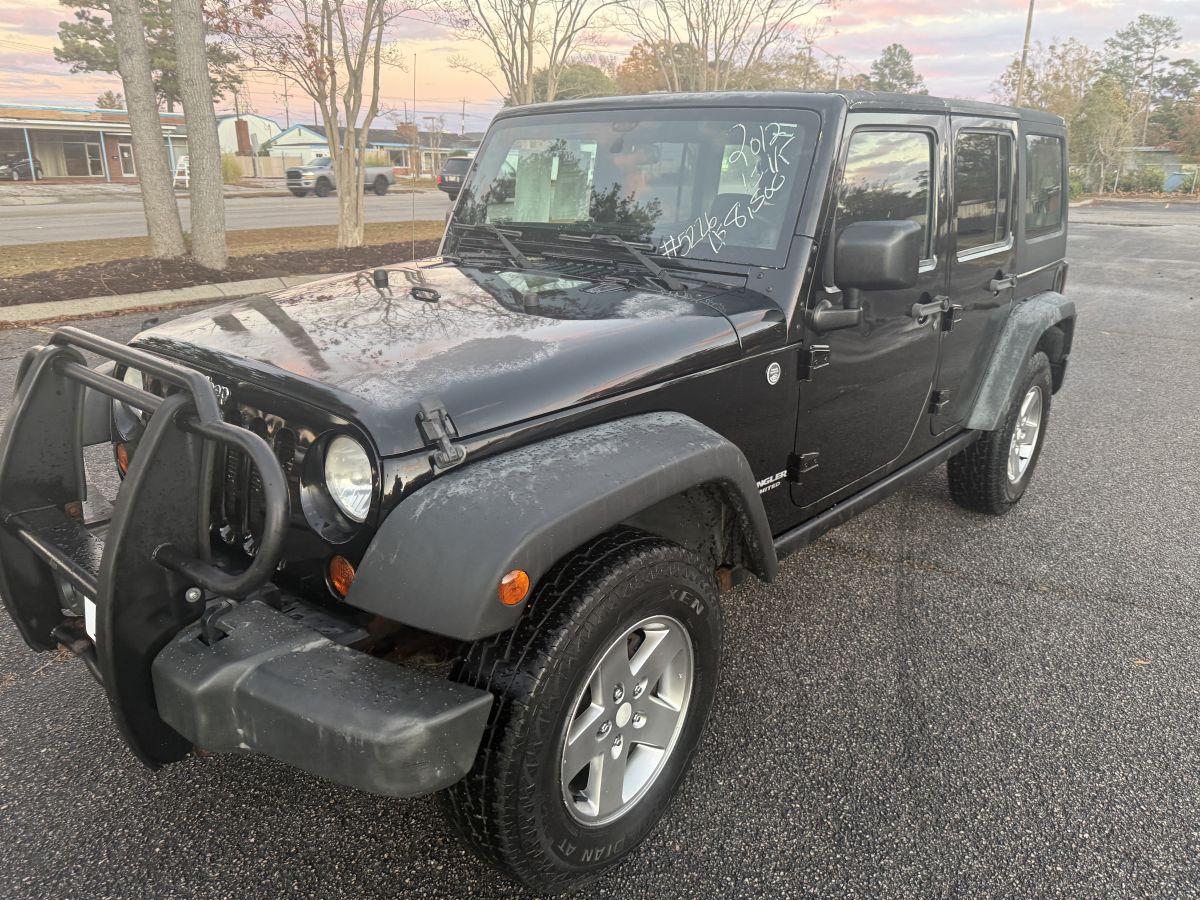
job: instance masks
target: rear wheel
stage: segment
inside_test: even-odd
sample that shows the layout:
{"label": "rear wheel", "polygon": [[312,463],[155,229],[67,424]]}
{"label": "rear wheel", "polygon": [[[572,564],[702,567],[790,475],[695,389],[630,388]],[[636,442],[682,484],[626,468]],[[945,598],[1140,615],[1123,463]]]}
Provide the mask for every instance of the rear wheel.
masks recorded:
{"label": "rear wheel", "polygon": [[978,441],[948,460],[948,477],[951,496],[959,505],[972,510],[998,515],[1007,512],[1023,495],[1031,479],[1043,445],[1050,408],[1052,387],[1050,364],[1045,353],[1037,352],[1028,360],[1024,374],[1000,428],[983,434]]}
{"label": "rear wheel", "polygon": [[498,697],[474,767],[464,780],[442,793],[445,808],[464,839],[488,860],[535,891],[571,890],[599,876],[643,840],[664,812],[689,765],[712,704],[720,659],[721,619],[713,577],[695,555],[674,543],[625,529],[598,539],[563,561],[542,580],[520,623],[511,632],[474,644],[456,671],[456,679],[491,691]]}
{"label": "rear wheel", "polygon": [[376,195],[381,196],[385,195],[388,192],[389,186],[387,179],[383,176],[377,176],[373,183],[373,191]]}
{"label": "rear wheel", "polygon": [[324,178],[319,178],[314,185],[314,192],[317,197],[328,197],[332,190],[332,186],[328,179]]}

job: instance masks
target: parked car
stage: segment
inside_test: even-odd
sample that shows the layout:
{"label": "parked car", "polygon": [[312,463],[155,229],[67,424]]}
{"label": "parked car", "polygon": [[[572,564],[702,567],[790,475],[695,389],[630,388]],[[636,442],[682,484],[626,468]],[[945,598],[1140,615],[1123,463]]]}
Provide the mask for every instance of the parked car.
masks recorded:
{"label": "parked car", "polygon": [[[102,683],[121,734],[140,760],[157,767],[200,749],[263,754],[333,781],[395,798],[435,792],[467,844],[536,891],[569,890],[598,877],[638,845],[668,808],[696,751],[718,688],[725,595],[751,574],[770,582],[784,557],[945,462],[951,498],[968,509],[999,516],[1029,491],[1071,351],[1077,313],[1065,292],[1067,218],[1065,126],[1057,116],[989,104],[912,95],[785,93],[659,94],[512,108],[497,115],[463,187],[439,255],[210,308],[143,331],[127,346],[66,326],[25,356],[0,453],[0,594],[33,650],[71,649]],[[79,445],[109,442],[122,484],[110,517],[85,498]],[[109,360],[88,370],[85,351]]]}
{"label": "parked car", "polygon": [[[317,156],[306,166],[286,169],[286,183],[292,194],[298,197],[306,196],[310,191],[318,197],[328,197],[338,186],[331,158],[326,156]],[[383,196],[395,182],[394,172],[391,166],[365,166],[364,170],[363,183],[365,189],[373,191],[377,195]]]}
{"label": "parked car", "polygon": [[463,156],[461,157],[451,157],[447,159],[437,179],[438,189],[446,193],[452,201],[457,199],[463,181],[470,167],[471,158]]}
{"label": "parked car", "polygon": [[29,157],[14,155],[9,155],[0,165],[0,180],[10,180],[14,181],[27,180],[33,180],[33,175],[38,179],[43,179],[43,172],[41,164],[35,157],[32,161],[32,167]]}

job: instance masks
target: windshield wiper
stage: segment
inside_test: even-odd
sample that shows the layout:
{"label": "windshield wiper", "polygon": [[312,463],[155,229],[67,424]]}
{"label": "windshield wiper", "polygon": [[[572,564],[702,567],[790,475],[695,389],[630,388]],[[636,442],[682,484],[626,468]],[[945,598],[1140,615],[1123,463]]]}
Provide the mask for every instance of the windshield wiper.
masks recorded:
{"label": "windshield wiper", "polygon": [[451,227],[467,230],[481,231],[495,237],[515,264],[519,267],[533,269],[533,263],[509,240],[509,235],[518,238],[522,237],[522,232],[513,230],[503,231],[492,223],[466,223],[451,221]]}
{"label": "windshield wiper", "polygon": [[578,235],[563,233],[559,237],[565,241],[584,243],[598,243],[621,247],[655,277],[659,279],[672,291],[687,291],[687,285],[678,279],[642,252],[641,248],[653,250],[652,246],[644,244],[638,245],[628,241],[615,234],[606,234]]}

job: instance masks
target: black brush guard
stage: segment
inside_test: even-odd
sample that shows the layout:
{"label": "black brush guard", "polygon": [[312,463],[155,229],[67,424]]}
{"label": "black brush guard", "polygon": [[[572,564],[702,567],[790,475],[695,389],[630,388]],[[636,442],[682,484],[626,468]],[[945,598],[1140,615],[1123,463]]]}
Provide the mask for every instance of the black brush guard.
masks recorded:
{"label": "black brush guard", "polygon": [[[62,328],[23,361],[13,411],[0,445],[0,591],[26,642],[37,651],[65,645],[84,659],[107,693],[114,719],[134,754],[153,768],[185,757],[194,744],[218,751],[261,753],[342,784],[390,796],[411,796],[447,787],[471,769],[493,700],[491,694],[363,654],[316,632],[251,596],[270,580],[280,558],[289,519],[289,496],[281,466],[265,439],[222,420],[212,384],[200,372],[73,328]],[[83,523],[85,410],[103,399],[92,390],[151,414],[102,538]],[[210,504],[218,443],[245,454],[260,475],[265,512],[258,552],[246,571],[234,574],[214,566],[210,552]],[[162,398],[87,367],[81,349],[154,376],[176,389]],[[80,629],[80,617],[64,613],[69,589],[95,603],[94,642]],[[208,599],[224,614],[201,617]],[[224,598],[249,599],[235,607]]]}
{"label": "black brush guard", "polygon": [[[256,434],[223,421],[211,383],[201,373],[146,352],[65,326],[26,358],[7,426],[0,445],[0,594],[26,642],[36,650],[50,650],[65,642],[84,658],[106,691],[119,729],[134,752],[152,767],[183,758],[192,743],[164,723],[157,713],[150,665],[169,640],[201,615],[205,602],[190,602],[185,594],[245,598],[270,579],[282,554],[289,518],[289,497],[284,474],[269,445]],[[85,526],[80,512],[86,489],[82,450],[84,398],[88,388],[150,414],[145,431],[116,499],[103,540]],[[210,498],[217,443],[236,448],[250,459],[261,477],[266,517],[257,554],[245,572],[231,573],[214,566],[210,552]],[[151,375],[175,389],[162,398],[87,367],[82,349]],[[60,579],[96,604],[95,643],[86,639],[64,613]]]}

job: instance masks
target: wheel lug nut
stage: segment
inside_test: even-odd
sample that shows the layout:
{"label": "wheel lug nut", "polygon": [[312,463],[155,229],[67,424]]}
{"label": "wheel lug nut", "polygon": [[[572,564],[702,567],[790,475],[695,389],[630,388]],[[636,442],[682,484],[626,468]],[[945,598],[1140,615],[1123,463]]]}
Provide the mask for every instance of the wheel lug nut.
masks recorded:
{"label": "wheel lug nut", "polygon": [[644,726],[646,720],[644,715],[640,713],[636,713],[632,719],[632,725],[636,728],[640,728]]}
{"label": "wheel lug nut", "polygon": [[612,757],[615,759],[619,757],[623,744],[623,737],[618,733],[612,742],[611,753]]}
{"label": "wheel lug nut", "polygon": [[597,738],[603,738],[608,735],[612,727],[610,720],[604,720],[599,727]]}
{"label": "wheel lug nut", "polygon": [[632,695],[634,699],[639,698],[645,690],[646,682],[644,679],[635,684],[633,688]]}
{"label": "wheel lug nut", "polygon": [[619,683],[614,687],[613,694],[613,701],[616,703],[621,703],[624,698],[625,692],[624,685]]}

